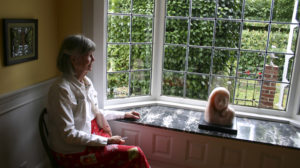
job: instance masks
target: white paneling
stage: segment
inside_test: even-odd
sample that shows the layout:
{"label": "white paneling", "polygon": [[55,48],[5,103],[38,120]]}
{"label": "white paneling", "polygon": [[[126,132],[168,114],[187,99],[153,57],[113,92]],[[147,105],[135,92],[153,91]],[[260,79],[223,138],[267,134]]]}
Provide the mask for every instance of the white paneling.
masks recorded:
{"label": "white paneling", "polygon": [[111,122],[113,132],[119,132],[123,135],[130,136],[135,140],[138,135],[140,142],[132,142],[135,146],[139,143],[141,148],[144,152],[151,165],[152,168],[252,168],[256,167],[263,168],[282,168],[289,167],[293,168],[299,166],[298,156],[300,155],[300,150],[293,150],[282,147],[245,142],[240,140],[233,140],[202,135],[192,134],[153,127],[139,125],[116,121]]}
{"label": "white paneling", "polygon": [[135,130],[124,128],[122,128],[122,134],[121,132],[122,137],[127,137],[128,139],[124,140],[127,142],[124,144],[129,145],[136,145],[140,146],[140,132]]}
{"label": "white paneling", "polygon": [[282,160],[280,156],[276,156],[269,153],[262,153],[261,160],[261,168],[279,168],[283,167],[281,165],[281,160]]}
{"label": "white paneling", "polygon": [[47,162],[48,157],[47,157],[41,142],[38,126],[38,122],[39,116],[43,109],[45,108],[47,100],[47,94],[49,87],[55,79],[53,79],[48,81],[19,90],[15,92],[0,96],[0,131],[1,135],[0,142],[0,167],[7,168],[16,168],[22,165],[29,168],[38,167],[48,167],[49,162]]}
{"label": "white paneling", "polygon": [[186,145],[187,143],[186,148],[185,159],[186,163],[190,165],[197,164],[206,164],[208,152],[208,146],[209,144],[205,142],[201,141],[189,140],[187,140]]}
{"label": "white paneling", "polygon": [[231,146],[229,147],[223,147],[221,158],[221,167],[224,168],[241,168],[242,166],[242,162],[244,155],[243,156],[243,151],[240,149],[236,149]]}
{"label": "white paneling", "polygon": [[11,111],[16,110],[21,107],[34,101],[41,99],[45,96],[46,96],[49,89],[49,87],[53,81],[56,79],[52,79],[29,87],[24,89],[18,90],[14,92],[6,94],[0,96],[0,115],[4,114]]}
{"label": "white paneling", "polygon": [[155,160],[149,160],[151,159],[148,160],[151,167],[152,168],[191,168],[189,167],[180,165],[176,165],[169,162],[162,162]]}
{"label": "white paneling", "polygon": [[172,137],[158,134],[153,134],[153,152],[152,150],[153,155],[154,155],[165,158],[171,158],[172,156]]}

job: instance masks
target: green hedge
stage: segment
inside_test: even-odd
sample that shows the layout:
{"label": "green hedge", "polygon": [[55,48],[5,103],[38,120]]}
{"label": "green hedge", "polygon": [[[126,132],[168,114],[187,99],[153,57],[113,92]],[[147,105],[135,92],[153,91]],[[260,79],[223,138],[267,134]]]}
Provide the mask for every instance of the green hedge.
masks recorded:
{"label": "green hedge", "polygon": [[[237,51],[203,49],[190,47],[174,46],[164,45],[164,62],[163,69],[181,72],[175,73],[167,71],[163,72],[163,95],[183,96],[184,73],[186,61],[188,61],[188,67],[187,72],[193,72],[186,75],[186,97],[206,100],[209,92],[208,88],[209,74],[211,70],[213,74],[229,76],[235,76],[237,65],[239,65],[238,72],[238,76],[250,79],[257,79],[263,69],[264,59],[266,48],[268,24],[246,22],[243,26],[242,43],[241,48],[246,49],[259,50],[262,52],[241,52],[239,60],[237,57]],[[120,71],[135,70],[150,69],[152,60],[152,45],[134,45],[125,44],[121,45],[108,45],[107,52],[108,53],[107,66],[107,71],[117,72],[108,75],[108,97],[113,98],[117,96],[112,92],[119,88],[126,88],[133,94],[130,96],[150,94],[150,71],[135,72],[129,77],[128,73],[119,72]],[[212,46],[230,48],[239,48],[240,26],[239,22],[219,20],[216,24],[216,32],[214,36],[214,21],[201,21],[197,19],[192,19],[190,25],[190,38],[188,42],[188,19],[183,18],[179,19],[171,18],[166,18],[165,42],[173,44],[193,45],[198,46]],[[219,0],[217,17],[215,14],[215,9],[216,5],[214,0],[193,0],[192,13],[192,17],[207,18],[228,18],[237,19],[241,18],[242,4],[242,0]],[[129,43],[130,31],[130,16],[118,16],[108,15],[108,42],[114,42]],[[147,17],[143,17],[133,16],[132,21],[133,26],[131,32],[132,42],[152,42],[152,20]],[[276,25],[272,24],[270,39],[270,43],[267,51],[284,52],[286,51],[287,42],[289,30],[289,25],[281,24]],[[245,19],[269,20],[271,0],[256,0],[255,3],[246,4],[245,9]],[[291,12],[294,4],[287,0],[276,1],[274,5],[273,20],[276,21],[289,22],[291,17]],[[189,1],[183,0],[167,0],[167,16],[189,16]],[[154,8],[154,0],[133,0],[133,13],[147,15],[151,15]],[[109,12],[114,13],[129,13],[131,0],[109,0]],[[213,87],[220,85],[227,86],[233,94],[232,88],[234,83],[230,78],[218,79],[212,79]],[[284,54],[276,54],[277,58],[273,62],[280,67],[280,74],[282,73],[284,60]],[[294,35],[293,44],[293,50],[295,50],[296,35]],[[185,58],[187,50],[189,55],[188,60]],[[269,56],[267,56],[266,63],[270,62]],[[129,60],[130,51],[133,59]],[[212,52],[215,56],[211,61]],[[131,77],[130,86],[129,90],[129,78]],[[212,40],[215,35],[215,42]],[[276,49],[271,47],[276,45]],[[131,67],[128,66],[130,61]],[[214,64],[211,65],[212,60]]]}

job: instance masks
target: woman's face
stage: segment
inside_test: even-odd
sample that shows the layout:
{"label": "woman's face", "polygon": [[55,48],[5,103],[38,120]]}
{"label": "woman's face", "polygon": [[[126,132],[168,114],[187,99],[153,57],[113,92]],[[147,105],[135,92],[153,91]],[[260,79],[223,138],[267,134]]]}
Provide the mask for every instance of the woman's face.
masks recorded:
{"label": "woman's face", "polygon": [[92,51],[84,55],[78,57],[74,56],[71,56],[73,66],[76,73],[87,73],[87,72],[92,70],[92,63],[94,62],[94,58],[93,53]]}
{"label": "woman's face", "polygon": [[220,92],[218,93],[216,93],[214,100],[214,106],[216,110],[220,111],[224,110],[228,107],[229,99],[228,95],[224,93]]}

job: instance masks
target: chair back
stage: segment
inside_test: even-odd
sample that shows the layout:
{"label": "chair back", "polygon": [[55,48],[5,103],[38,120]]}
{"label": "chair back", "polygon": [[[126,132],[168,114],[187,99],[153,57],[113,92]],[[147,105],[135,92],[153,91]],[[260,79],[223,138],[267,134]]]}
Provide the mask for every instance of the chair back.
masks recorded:
{"label": "chair back", "polygon": [[49,134],[46,123],[45,118],[47,114],[47,110],[45,107],[39,117],[39,130],[43,146],[46,151],[47,154],[51,163],[52,167],[56,168],[59,167],[57,164],[52,152],[48,144],[48,142],[47,138]]}

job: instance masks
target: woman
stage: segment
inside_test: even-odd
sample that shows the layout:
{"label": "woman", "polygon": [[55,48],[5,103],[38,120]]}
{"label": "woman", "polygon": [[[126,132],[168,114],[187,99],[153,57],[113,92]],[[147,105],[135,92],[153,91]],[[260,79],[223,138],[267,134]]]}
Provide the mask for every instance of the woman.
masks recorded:
{"label": "woman", "polygon": [[120,145],[126,142],[119,136],[112,136],[107,120],[126,118],[140,118],[139,113],[135,112],[127,112],[105,111],[98,109],[97,98],[97,94],[90,79],[85,75],[91,70],[94,59],[93,53],[95,49],[95,45],[93,41],[81,35],[73,35],[66,38],[61,46],[57,60],[57,64],[58,68],[63,74],[51,87],[49,91],[48,96],[49,134],[49,144],[59,165],[66,167],[103,167],[107,168],[128,167],[149,167],[148,161],[140,148],[135,146]]}

